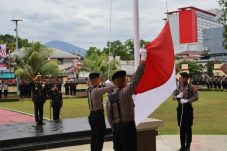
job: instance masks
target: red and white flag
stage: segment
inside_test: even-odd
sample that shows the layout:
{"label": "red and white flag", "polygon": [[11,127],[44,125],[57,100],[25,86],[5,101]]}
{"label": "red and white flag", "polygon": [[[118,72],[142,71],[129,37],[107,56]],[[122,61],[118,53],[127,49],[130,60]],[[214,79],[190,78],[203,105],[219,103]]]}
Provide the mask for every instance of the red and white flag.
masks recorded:
{"label": "red and white flag", "polygon": [[135,92],[135,95],[133,96],[135,105],[135,119],[137,126],[141,122],[147,117],[156,109],[171,95],[173,91],[176,87],[175,68],[174,57],[174,49],[171,34],[169,22],[167,22],[165,26],[161,32],[156,39],[149,43],[145,48],[147,51],[147,57],[145,69],[144,74]]}
{"label": "red and white flag", "polygon": [[5,45],[0,45],[0,57],[6,58],[7,56],[6,49],[6,45],[4,44]]}

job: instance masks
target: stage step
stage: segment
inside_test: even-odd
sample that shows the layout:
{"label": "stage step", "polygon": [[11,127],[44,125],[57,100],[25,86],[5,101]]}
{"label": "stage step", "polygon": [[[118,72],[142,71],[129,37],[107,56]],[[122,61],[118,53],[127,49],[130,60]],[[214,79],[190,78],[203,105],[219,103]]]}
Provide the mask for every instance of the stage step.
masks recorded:
{"label": "stage step", "polygon": [[[31,151],[47,149],[62,147],[69,146],[79,145],[88,144],[90,143],[90,136],[82,136],[80,137],[74,137],[68,138],[51,140],[43,139],[46,141],[41,141],[26,143],[17,144],[13,145],[7,146],[0,148],[1,151]],[[109,141],[112,140],[112,136],[111,134],[107,134],[105,137],[105,141]],[[53,138],[56,136],[52,136]]]}

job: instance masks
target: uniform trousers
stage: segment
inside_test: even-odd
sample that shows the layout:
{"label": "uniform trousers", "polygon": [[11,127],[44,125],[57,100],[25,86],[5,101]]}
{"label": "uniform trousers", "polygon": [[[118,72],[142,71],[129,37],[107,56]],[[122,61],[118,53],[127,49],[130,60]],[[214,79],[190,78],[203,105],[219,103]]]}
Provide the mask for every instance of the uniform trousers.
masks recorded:
{"label": "uniform trousers", "polygon": [[106,127],[104,115],[104,111],[103,110],[99,110],[97,111],[91,111],[89,117],[88,116],[90,126],[91,128],[91,151],[101,151],[103,147],[105,132],[106,134]]}
{"label": "uniform trousers", "polygon": [[55,106],[57,107],[53,107],[53,120],[59,120],[60,118],[60,111],[61,107],[59,106]]}
{"label": "uniform trousers", "polygon": [[116,124],[113,125],[113,138],[114,150],[117,151],[137,151],[137,135],[135,123],[133,120],[132,122],[128,122]]}
{"label": "uniform trousers", "polygon": [[[185,147],[190,148],[190,147],[192,140],[192,133],[193,117],[193,109],[191,104],[190,103],[186,103],[186,104],[179,104],[177,108],[177,113],[178,125],[180,128],[180,134],[181,148],[183,148],[184,149]],[[183,113],[182,110],[182,106],[183,108]],[[182,120],[181,118],[182,116]]]}
{"label": "uniform trousers", "polygon": [[43,122],[43,110],[44,102],[40,102],[34,101],[35,115],[35,120],[37,124],[42,124]]}

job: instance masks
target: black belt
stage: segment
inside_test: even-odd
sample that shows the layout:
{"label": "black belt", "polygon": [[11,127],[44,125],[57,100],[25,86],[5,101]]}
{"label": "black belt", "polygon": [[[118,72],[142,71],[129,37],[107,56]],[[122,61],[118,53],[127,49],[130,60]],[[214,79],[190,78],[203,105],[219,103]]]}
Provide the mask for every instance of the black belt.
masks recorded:
{"label": "black belt", "polygon": [[123,122],[115,123],[114,122],[113,127],[122,127],[135,126],[135,121],[131,121],[127,122]]}
{"label": "black belt", "polygon": [[102,113],[104,113],[104,110],[103,109],[99,109],[101,110],[90,111],[91,114]]}

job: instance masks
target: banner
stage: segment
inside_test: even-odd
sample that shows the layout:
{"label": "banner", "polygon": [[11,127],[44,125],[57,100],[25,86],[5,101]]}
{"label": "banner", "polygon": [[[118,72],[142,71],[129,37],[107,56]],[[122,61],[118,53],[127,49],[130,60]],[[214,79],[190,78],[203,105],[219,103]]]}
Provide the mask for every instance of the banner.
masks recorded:
{"label": "banner", "polygon": [[0,45],[0,70],[7,70],[8,60],[8,56],[7,51],[6,44],[2,44],[4,45]]}

